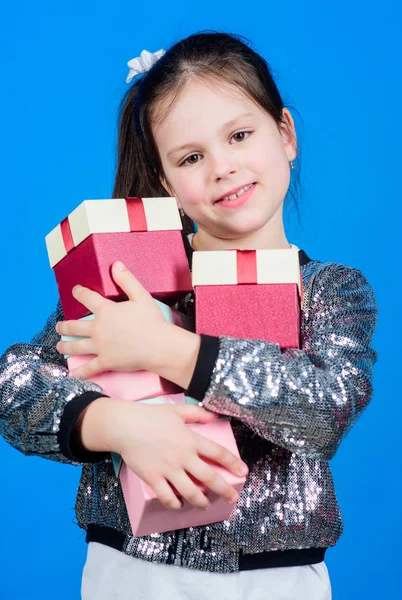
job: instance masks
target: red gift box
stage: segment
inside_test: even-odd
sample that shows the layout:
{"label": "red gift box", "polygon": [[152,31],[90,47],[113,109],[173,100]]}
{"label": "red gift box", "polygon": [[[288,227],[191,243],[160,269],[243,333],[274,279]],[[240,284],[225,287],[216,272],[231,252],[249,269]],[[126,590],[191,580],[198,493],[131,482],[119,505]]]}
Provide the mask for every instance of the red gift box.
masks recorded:
{"label": "red gift box", "polygon": [[299,347],[300,317],[300,302],[302,282],[297,248],[293,245],[291,249],[279,250],[234,250],[194,252],[192,276],[196,302],[196,333],[218,336],[224,335],[238,338],[267,340],[279,344],[282,348]]}
{"label": "red gift box", "polygon": [[51,266],[54,270],[65,319],[79,319],[90,312],[71,295],[74,285],[81,284],[113,300],[125,299],[123,292],[114,282],[111,275],[111,267],[114,261],[120,260],[131,270],[141,283],[157,300],[173,302],[192,290],[191,277],[181,232],[182,227],[175,198],[128,198],[105,200],[86,200],[45,237]]}

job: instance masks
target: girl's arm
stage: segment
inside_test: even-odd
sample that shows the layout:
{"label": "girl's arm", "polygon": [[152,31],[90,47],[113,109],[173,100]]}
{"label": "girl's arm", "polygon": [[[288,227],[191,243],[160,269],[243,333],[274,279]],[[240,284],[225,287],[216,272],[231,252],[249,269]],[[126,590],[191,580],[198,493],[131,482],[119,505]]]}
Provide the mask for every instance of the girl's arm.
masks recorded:
{"label": "girl's arm", "polygon": [[377,315],[377,306],[373,291],[360,271],[339,264],[325,263],[316,265],[317,270],[305,287],[302,306],[302,348],[282,351],[277,344],[264,341],[198,335],[165,321],[149,294],[127,269],[114,269],[114,279],[129,297],[127,302],[114,303],[86,288],[73,289],[73,295],[95,315],[95,320],[84,326],[75,320],[57,325],[60,334],[75,336],[83,335],[87,338],[58,344],[59,352],[67,354],[96,354],[95,359],[75,370],[75,376],[86,377],[103,370],[150,370],[186,389],[188,394],[201,401],[206,409],[240,419],[259,435],[293,452],[326,460],[333,456],[340,442],[369,401],[372,394],[372,369],[377,357],[371,346]]}
{"label": "girl's arm", "polygon": [[[13,345],[0,358],[0,433],[8,443],[26,455],[37,455],[53,460],[76,464],[74,448],[70,448],[71,436],[76,420],[83,409],[96,398],[105,396],[100,387],[88,380],[68,377],[67,363],[63,356],[56,351],[56,345],[61,336],[54,330],[56,322],[63,319],[60,301],[55,311],[48,319],[42,331],[35,336],[29,344],[23,343]],[[102,459],[107,454],[86,452],[76,448],[81,461],[94,462]]]}
{"label": "girl's arm", "polygon": [[201,336],[201,344],[195,369],[187,393],[203,402],[204,408],[239,419],[259,435],[293,452],[321,459],[330,459],[335,453],[342,439],[367,405],[372,395],[372,370],[378,356],[371,346],[378,310],[372,289],[360,271],[338,264],[321,264],[319,272],[312,277],[305,289],[302,307],[302,349],[281,350],[276,344],[263,341],[222,337]]}

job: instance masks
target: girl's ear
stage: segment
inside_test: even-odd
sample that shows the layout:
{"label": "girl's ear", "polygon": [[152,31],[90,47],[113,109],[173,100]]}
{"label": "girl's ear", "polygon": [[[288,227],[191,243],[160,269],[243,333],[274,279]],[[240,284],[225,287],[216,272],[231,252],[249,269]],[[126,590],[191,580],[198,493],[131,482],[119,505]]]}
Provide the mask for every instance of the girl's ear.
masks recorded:
{"label": "girl's ear", "polygon": [[174,197],[175,194],[174,193],[173,189],[168,182],[165,177],[161,176],[160,178],[160,182],[169,195],[169,196]]}
{"label": "girl's ear", "polygon": [[297,155],[297,140],[295,127],[292,115],[288,109],[284,108],[282,112],[283,117],[282,122],[279,127],[287,155],[289,161],[294,160]]}
{"label": "girl's ear", "polygon": [[160,178],[160,182],[169,195],[171,197],[175,197],[176,199],[177,206],[180,210],[181,208],[180,202],[179,202],[173,189],[168,182],[165,177],[161,176]]}

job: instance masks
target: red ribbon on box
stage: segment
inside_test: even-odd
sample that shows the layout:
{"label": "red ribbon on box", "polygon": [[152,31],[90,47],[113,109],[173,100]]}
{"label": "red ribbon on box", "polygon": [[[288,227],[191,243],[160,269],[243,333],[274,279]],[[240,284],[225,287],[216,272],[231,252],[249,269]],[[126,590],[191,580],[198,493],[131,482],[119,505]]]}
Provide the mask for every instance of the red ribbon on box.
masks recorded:
{"label": "red ribbon on box", "polygon": [[130,232],[137,231],[137,232],[144,231],[148,231],[148,230],[143,202],[142,198],[131,198],[125,198],[126,203],[129,221],[130,227]]}
{"label": "red ribbon on box", "polygon": [[237,274],[238,284],[257,284],[257,256],[255,250],[236,250],[237,270]]}
{"label": "red ribbon on box", "polygon": [[[130,197],[125,199],[130,228],[130,232],[144,232],[148,231],[144,207],[142,198]],[[68,216],[60,223],[62,237],[65,248],[67,254],[71,252],[75,247]]]}
{"label": "red ribbon on box", "polygon": [[65,248],[67,254],[73,250],[75,246],[74,243],[70,225],[68,218],[67,216],[60,224],[62,237]]}
{"label": "red ribbon on box", "polygon": [[[237,284],[257,284],[257,255],[256,250],[242,250],[236,249],[237,273]],[[303,282],[301,274],[300,277],[300,291],[299,293],[301,299],[303,295]]]}

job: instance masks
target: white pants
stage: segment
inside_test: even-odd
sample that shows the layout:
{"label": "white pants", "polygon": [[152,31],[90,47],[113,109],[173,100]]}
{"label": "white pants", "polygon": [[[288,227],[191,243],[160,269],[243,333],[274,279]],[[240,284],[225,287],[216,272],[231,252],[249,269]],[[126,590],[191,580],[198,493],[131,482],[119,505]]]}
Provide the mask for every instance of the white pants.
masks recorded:
{"label": "white pants", "polygon": [[248,600],[332,600],[331,589],[327,568],[324,562],[306,566],[273,568],[242,571],[234,573],[221,573],[207,572],[169,565],[151,563],[125,554],[102,544],[90,542],[88,546],[88,552],[83,574],[81,591],[83,600]]}

